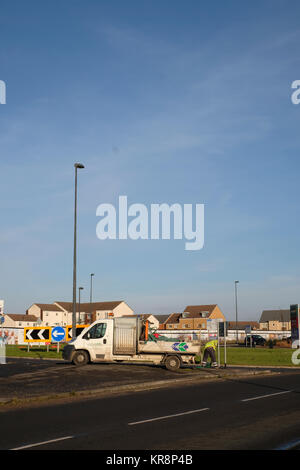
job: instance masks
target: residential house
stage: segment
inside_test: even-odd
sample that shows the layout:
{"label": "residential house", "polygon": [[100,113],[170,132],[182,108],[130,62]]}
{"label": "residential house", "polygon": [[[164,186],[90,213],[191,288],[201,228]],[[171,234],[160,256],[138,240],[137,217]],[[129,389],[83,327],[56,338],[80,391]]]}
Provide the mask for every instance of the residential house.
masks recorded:
{"label": "residential house", "polygon": [[165,315],[159,314],[160,315],[156,315],[157,320],[158,318],[159,324],[159,329],[166,329],[166,322],[170,316],[170,314]]}
{"label": "residential house", "polygon": [[[106,302],[101,302],[85,303],[77,304],[77,319],[79,316],[79,307],[80,309],[80,323],[91,323],[97,320],[112,317],[119,317],[129,315],[133,315],[133,310],[128,306],[126,302],[122,301],[108,301]],[[72,313],[73,305],[71,302],[55,302],[55,304],[62,308],[65,312]]]}
{"label": "residential house", "polygon": [[186,307],[183,313],[175,313],[171,314],[164,324],[166,329],[207,329],[207,320],[215,319],[219,319],[225,321],[225,317],[216,303],[211,305],[190,305]]}
{"label": "residential house", "polygon": [[35,303],[28,308],[26,312],[29,315],[34,315],[38,317],[41,321],[43,326],[65,326],[69,324],[72,320],[71,314],[63,309],[55,303],[53,304]]}
{"label": "residential house", "polygon": [[22,328],[27,327],[38,326],[38,317],[34,316],[35,315],[14,314],[5,314],[4,317],[4,321],[1,325],[1,327],[6,328]]}
{"label": "residential house", "polygon": [[261,330],[282,331],[290,330],[291,328],[290,313],[290,309],[284,309],[280,310],[264,310],[261,315],[259,323]]}
{"label": "residential house", "polygon": [[196,329],[207,329],[207,320],[215,319],[219,319],[225,322],[225,317],[216,303],[212,305],[190,305],[186,307],[183,313],[174,313],[169,316],[165,323],[166,329],[187,329],[191,330]]}
{"label": "residential house", "polygon": [[143,320],[147,320],[149,323],[149,325],[151,328],[158,329],[160,324],[158,317],[152,314],[143,314],[139,315]]}
{"label": "residential house", "polygon": [[[123,301],[109,301],[107,302],[79,303],[76,304],[76,317],[77,323],[84,324],[89,324],[96,320],[111,317],[116,317],[133,314],[133,310]],[[68,302],[58,301],[51,304],[46,304],[34,303],[27,311],[27,315],[34,315],[41,319],[43,326],[55,326],[57,325],[64,326],[72,324],[73,302]]]}

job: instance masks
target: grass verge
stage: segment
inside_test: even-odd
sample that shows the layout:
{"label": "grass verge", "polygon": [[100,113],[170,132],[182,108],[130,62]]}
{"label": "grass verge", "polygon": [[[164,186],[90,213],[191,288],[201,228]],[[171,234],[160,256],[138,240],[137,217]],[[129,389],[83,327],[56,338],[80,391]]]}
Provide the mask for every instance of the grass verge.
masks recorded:
{"label": "grass verge", "polygon": [[[254,348],[236,347],[227,347],[227,365],[234,365],[265,366],[288,366],[295,367],[291,359],[294,350],[290,348],[277,348],[271,349],[258,347]],[[7,357],[14,357],[51,358],[62,359],[62,355],[63,345],[61,345],[59,353],[57,353],[56,346],[48,352],[45,346],[38,347],[36,346],[30,348],[29,353],[27,350],[27,346],[18,346],[8,345],[6,348],[6,353]],[[224,364],[224,349],[220,348],[221,356],[221,364]]]}
{"label": "grass verge", "polygon": [[62,359],[62,351],[63,347],[61,344],[59,353],[57,353],[57,348],[52,348],[49,345],[49,352],[47,352],[47,346],[42,346],[40,347],[36,346],[30,347],[30,351],[27,351],[27,346],[22,345],[6,345],[6,357],[17,357],[40,358],[51,358]]}
{"label": "grass verge", "polygon": [[[295,367],[295,363],[294,365],[291,358],[294,350],[290,348],[272,348],[274,349],[255,347],[257,348],[233,347],[227,347],[227,365],[238,365],[261,366],[288,366]],[[224,350],[225,349],[221,348],[221,363],[224,363]]]}

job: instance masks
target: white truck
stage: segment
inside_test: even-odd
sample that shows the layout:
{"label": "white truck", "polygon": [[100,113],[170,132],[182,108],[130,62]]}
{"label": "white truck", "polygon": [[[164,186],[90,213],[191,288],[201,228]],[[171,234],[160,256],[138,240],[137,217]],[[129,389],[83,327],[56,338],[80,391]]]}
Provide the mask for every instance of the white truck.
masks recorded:
{"label": "white truck", "polygon": [[70,361],[77,365],[83,365],[89,362],[140,362],[164,365],[168,369],[174,371],[178,369],[184,364],[194,363],[194,358],[199,352],[199,341],[185,341],[179,337],[170,338],[156,332],[151,332],[148,321],[143,321],[138,317],[119,317],[117,318],[109,318],[96,321],[82,331],[76,338],[71,340],[63,349],[63,357],[66,361]]}

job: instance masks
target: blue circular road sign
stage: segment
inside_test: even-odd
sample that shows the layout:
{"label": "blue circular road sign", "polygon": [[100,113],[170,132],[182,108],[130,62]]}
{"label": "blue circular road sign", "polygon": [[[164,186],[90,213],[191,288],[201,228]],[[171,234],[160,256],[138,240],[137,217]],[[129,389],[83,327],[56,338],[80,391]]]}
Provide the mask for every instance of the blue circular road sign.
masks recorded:
{"label": "blue circular road sign", "polygon": [[65,336],[65,331],[63,327],[62,327],[59,326],[52,329],[51,337],[53,342],[60,342],[64,340]]}

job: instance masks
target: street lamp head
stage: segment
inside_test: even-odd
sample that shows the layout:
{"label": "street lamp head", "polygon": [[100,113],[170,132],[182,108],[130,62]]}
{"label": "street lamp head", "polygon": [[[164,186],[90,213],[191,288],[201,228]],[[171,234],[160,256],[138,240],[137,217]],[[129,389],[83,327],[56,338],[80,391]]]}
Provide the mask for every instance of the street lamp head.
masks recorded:
{"label": "street lamp head", "polygon": [[85,289],[82,287],[77,288],[80,290],[81,290]]}
{"label": "street lamp head", "polygon": [[239,283],[238,279],[237,281],[236,279],[235,284]]}
{"label": "street lamp head", "polygon": [[75,163],[74,166],[76,168],[80,169],[84,169],[85,168],[83,164],[79,163]]}
{"label": "street lamp head", "polygon": [[94,273],[91,273],[91,277],[95,275]]}

